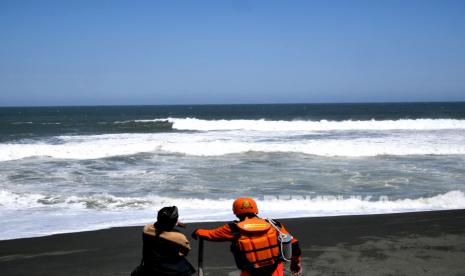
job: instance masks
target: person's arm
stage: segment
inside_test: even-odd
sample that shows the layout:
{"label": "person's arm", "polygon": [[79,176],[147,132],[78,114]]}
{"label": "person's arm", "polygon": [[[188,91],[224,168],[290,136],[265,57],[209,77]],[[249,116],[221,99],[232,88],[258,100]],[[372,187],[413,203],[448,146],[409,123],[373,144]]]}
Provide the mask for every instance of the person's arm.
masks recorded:
{"label": "person's arm", "polygon": [[210,230],[204,229],[197,229],[192,233],[192,237],[195,238],[200,237],[210,241],[229,241],[234,240],[235,236],[233,233],[229,224],[226,224],[221,227],[214,229]]}
{"label": "person's arm", "polygon": [[183,256],[187,256],[191,249],[190,245],[186,237],[186,243],[184,245],[180,245],[180,255]]}

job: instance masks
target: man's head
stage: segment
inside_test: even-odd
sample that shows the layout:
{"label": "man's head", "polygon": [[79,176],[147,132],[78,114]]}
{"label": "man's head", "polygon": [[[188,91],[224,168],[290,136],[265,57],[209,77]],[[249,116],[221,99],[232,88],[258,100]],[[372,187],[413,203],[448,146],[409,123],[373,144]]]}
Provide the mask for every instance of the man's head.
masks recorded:
{"label": "man's head", "polygon": [[171,206],[169,207],[164,207],[158,211],[157,220],[156,225],[159,230],[171,230],[177,224],[178,218],[178,208],[175,206]]}
{"label": "man's head", "polygon": [[255,215],[258,214],[258,208],[256,202],[251,198],[238,198],[234,201],[233,206],[233,213],[238,217],[243,217],[251,215]]}

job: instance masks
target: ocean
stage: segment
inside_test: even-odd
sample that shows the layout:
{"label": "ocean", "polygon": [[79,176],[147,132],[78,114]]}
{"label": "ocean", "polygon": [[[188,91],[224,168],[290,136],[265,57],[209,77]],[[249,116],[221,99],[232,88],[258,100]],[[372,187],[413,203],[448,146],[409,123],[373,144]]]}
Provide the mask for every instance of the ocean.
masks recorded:
{"label": "ocean", "polygon": [[244,196],[257,198],[261,216],[274,218],[405,212],[465,208],[465,103],[378,103],[374,104],[313,104],[245,105],[52,107],[0,107],[0,240],[149,223],[154,221],[157,210],[163,206],[176,205],[180,208],[180,218],[183,222],[232,220],[231,204],[234,198]]}

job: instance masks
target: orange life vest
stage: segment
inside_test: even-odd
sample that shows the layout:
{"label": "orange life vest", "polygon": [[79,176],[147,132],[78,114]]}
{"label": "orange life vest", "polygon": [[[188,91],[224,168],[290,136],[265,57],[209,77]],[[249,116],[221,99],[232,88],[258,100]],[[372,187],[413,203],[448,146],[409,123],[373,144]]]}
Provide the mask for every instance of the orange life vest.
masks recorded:
{"label": "orange life vest", "polygon": [[278,238],[279,233],[267,220],[256,217],[252,218],[247,218],[243,221],[234,224],[236,229],[238,232],[238,238],[234,244],[232,249],[238,266],[240,269],[253,268],[259,268],[275,264],[280,260],[280,252]]}

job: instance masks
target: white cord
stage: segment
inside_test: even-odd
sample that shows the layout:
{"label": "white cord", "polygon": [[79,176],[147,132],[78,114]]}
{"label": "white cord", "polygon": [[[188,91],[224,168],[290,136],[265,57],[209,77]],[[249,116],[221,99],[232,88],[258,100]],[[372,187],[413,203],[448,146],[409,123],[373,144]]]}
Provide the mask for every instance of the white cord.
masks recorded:
{"label": "white cord", "polygon": [[286,258],[283,253],[283,238],[284,234],[281,231],[275,224],[275,222],[271,219],[265,218],[265,220],[269,222],[272,226],[274,228],[278,231],[279,235],[278,239],[280,242],[280,253],[283,260],[287,262],[291,260]]}

